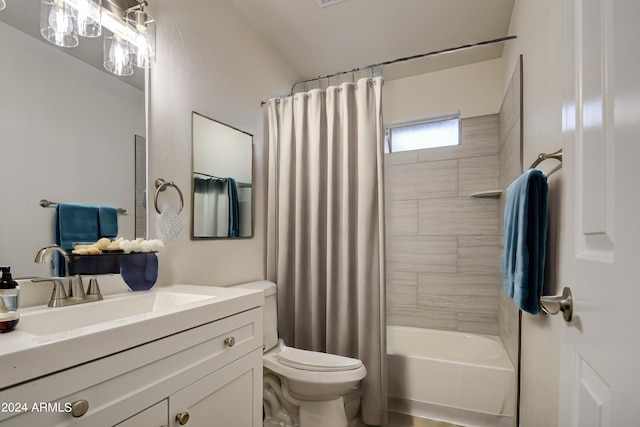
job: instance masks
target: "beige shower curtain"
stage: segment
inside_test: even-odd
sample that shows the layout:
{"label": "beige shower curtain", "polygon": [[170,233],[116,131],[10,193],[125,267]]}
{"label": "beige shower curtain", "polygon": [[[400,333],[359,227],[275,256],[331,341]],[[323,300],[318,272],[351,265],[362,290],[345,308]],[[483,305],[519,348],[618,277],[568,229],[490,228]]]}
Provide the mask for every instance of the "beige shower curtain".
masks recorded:
{"label": "beige shower curtain", "polygon": [[367,375],[363,382],[362,410],[364,423],[376,425],[386,422],[387,402],[386,375],[386,341],[384,235],[383,127],[381,107],[382,77],[361,79],[356,82],[272,100],[268,104],[269,130],[269,172],[267,253],[268,277],[278,285],[278,332],[289,346],[359,358],[366,365]]}

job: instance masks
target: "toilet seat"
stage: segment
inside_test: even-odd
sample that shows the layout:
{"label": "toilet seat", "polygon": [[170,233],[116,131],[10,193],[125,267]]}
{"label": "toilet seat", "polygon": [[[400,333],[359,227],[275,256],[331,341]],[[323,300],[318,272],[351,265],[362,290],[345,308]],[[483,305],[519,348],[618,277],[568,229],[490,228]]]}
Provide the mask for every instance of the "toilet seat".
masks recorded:
{"label": "toilet seat", "polygon": [[[263,357],[263,365],[265,372],[274,373],[281,381],[283,390],[287,391],[288,395],[299,405],[301,401],[311,402],[330,401],[341,398],[362,380],[366,375],[366,368],[360,360],[336,355],[297,349],[286,347],[282,341],[279,346],[266,352]],[[337,425],[335,424],[322,424],[326,425]]]}
{"label": "toilet seat", "polygon": [[338,372],[356,370],[363,366],[360,360],[337,355],[298,349],[284,346],[275,356],[276,360],[281,364],[292,368],[309,371],[322,372]]}

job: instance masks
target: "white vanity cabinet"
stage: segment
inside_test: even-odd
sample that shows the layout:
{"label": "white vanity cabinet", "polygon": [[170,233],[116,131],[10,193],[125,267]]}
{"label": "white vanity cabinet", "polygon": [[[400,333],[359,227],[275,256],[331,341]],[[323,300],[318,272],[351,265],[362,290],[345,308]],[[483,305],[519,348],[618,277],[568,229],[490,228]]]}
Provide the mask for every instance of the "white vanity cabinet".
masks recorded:
{"label": "white vanity cabinet", "polygon": [[[262,422],[262,308],[258,307],[146,343],[142,345],[5,389],[0,392],[0,402],[13,402],[14,413],[0,412],[0,426],[109,426],[130,427],[225,426],[260,427]],[[83,413],[87,403],[89,408]]]}
{"label": "white vanity cabinet", "polygon": [[168,415],[169,411],[168,406],[168,399],[166,399],[130,418],[116,425],[119,427],[130,427],[153,426],[168,426]]}

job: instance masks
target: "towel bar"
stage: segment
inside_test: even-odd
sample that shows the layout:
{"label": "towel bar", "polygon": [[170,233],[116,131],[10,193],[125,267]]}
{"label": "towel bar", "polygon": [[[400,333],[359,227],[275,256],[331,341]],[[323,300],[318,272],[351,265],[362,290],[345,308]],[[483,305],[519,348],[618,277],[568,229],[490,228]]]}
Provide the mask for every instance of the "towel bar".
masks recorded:
{"label": "towel bar", "polygon": [[[40,199],[39,203],[41,207],[52,207],[52,208],[56,207],[58,203],[44,199]],[[117,208],[118,214],[123,215],[127,214],[127,210],[122,208]]]}
{"label": "towel bar", "polygon": [[553,159],[557,160],[561,163],[558,165],[545,175],[548,177],[557,171],[562,168],[563,153],[562,148],[552,153],[540,153],[536,159],[531,165],[529,169],[532,169],[538,166],[542,162],[548,159]]}
{"label": "towel bar", "polygon": [[550,154],[546,153],[540,153],[535,161],[531,164],[530,169],[534,168],[539,165],[539,164],[545,160],[550,159],[555,159],[561,162],[562,162],[563,153],[561,148],[555,152]]}
{"label": "towel bar", "polygon": [[573,312],[573,300],[571,291],[569,287],[565,287],[561,295],[551,296],[542,296],[540,299],[540,307],[546,314],[555,315],[562,311],[564,320],[568,322],[571,320]]}
{"label": "towel bar", "polygon": [[158,206],[158,196],[160,192],[165,191],[167,187],[172,187],[176,189],[180,198],[180,208],[178,214],[183,210],[184,204],[183,195],[181,191],[177,185],[172,181],[167,182],[160,178],[158,178],[155,182],[156,189],[155,193],[154,202],[155,208],[158,214],[162,213]]}

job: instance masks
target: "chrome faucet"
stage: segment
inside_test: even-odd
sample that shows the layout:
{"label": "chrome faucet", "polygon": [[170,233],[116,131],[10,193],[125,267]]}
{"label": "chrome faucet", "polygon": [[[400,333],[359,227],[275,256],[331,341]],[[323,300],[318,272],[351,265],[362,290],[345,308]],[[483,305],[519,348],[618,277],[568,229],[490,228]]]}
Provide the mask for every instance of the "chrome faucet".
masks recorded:
{"label": "chrome faucet", "polygon": [[49,281],[54,284],[52,294],[48,306],[51,307],[60,307],[94,301],[103,300],[96,277],[91,279],[86,294],[83,284],[81,275],[76,273],[74,277],[69,277],[69,270],[70,258],[67,252],[61,247],[56,245],[52,245],[39,250],[33,262],[39,263],[43,263],[49,254],[56,252],[60,253],[64,257],[65,263],[65,278],[68,278],[68,292],[65,292],[62,278],[44,278],[32,279],[33,283]]}

